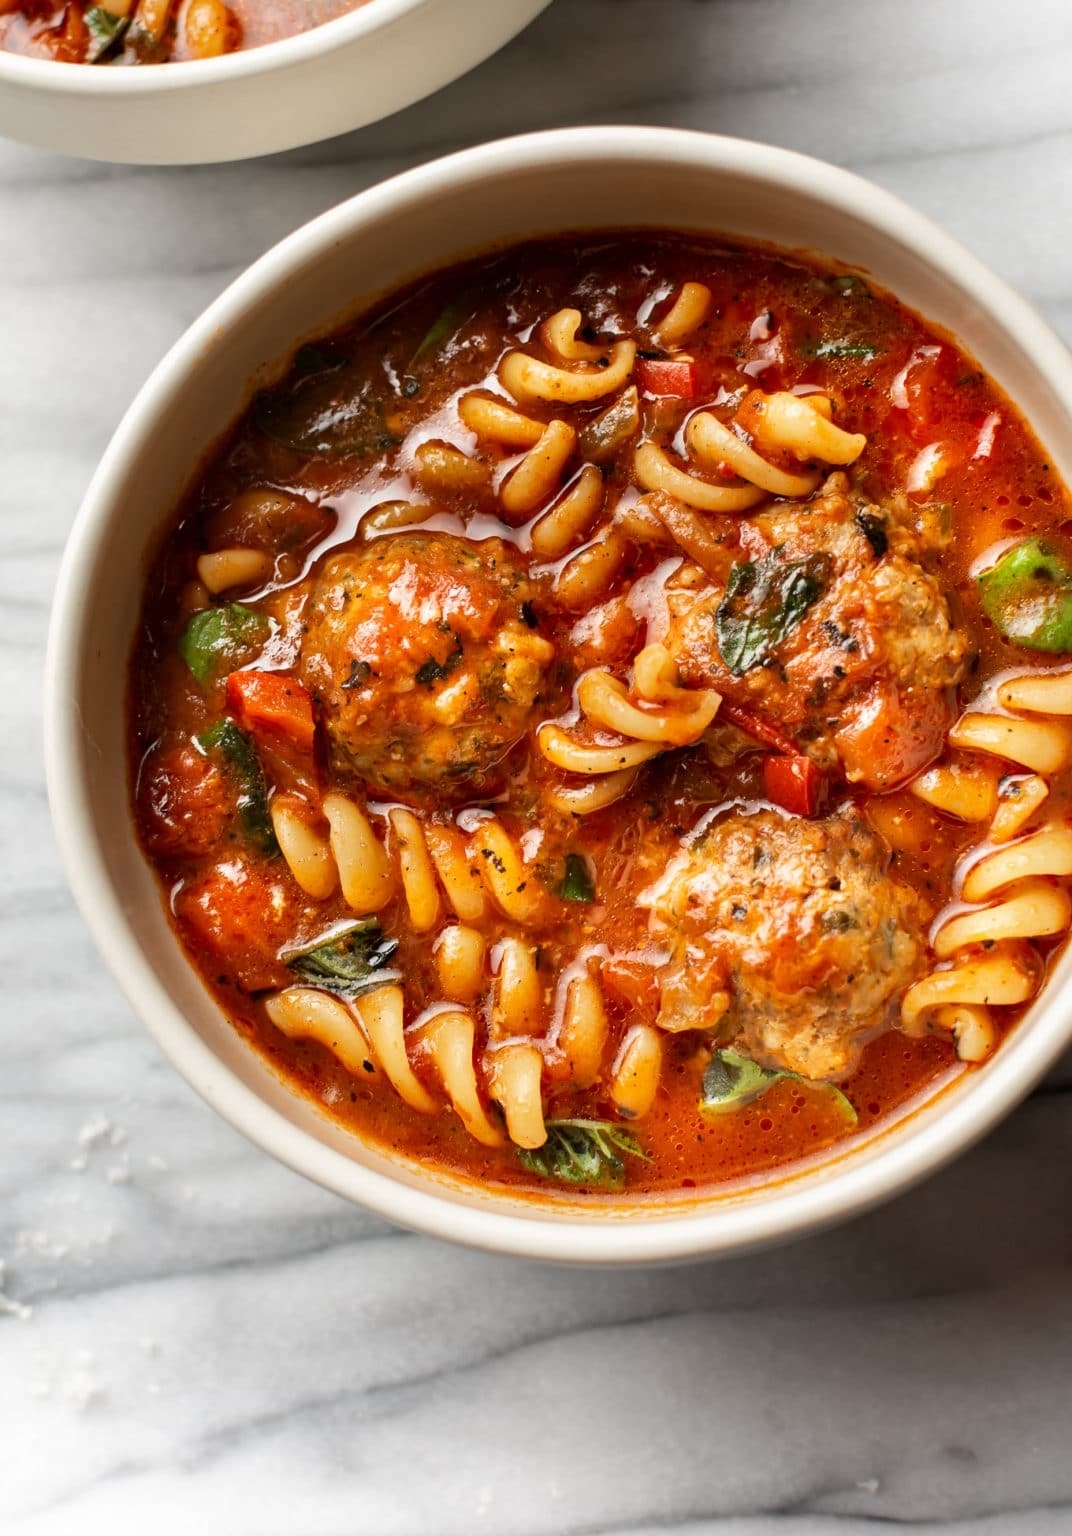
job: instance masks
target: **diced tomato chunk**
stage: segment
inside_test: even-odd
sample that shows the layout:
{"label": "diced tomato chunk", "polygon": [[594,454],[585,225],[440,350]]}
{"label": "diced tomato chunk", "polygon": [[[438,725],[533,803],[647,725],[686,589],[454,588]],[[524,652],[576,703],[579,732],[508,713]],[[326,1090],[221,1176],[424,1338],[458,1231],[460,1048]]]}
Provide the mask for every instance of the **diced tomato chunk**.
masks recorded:
{"label": "diced tomato chunk", "polygon": [[611,955],[601,961],[600,978],[609,1002],[622,1004],[629,1014],[656,1015],[659,1004],[659,986],[654,968],[649,964],[625,955]]}
{"label": "diced tomato chunk", "polygon": [[763,763],[764,784],[767,796],[771,801],[793,814],[810,817],[816,814],[820,806],[824,784],[823,774],[811,759],[801,754],[770,756]]}
{"label": "diced tomato chunk", "polygon": [[238,724],[254,736],[290,742],[305,751],[312,751],[315,732],[315,719],[311,697],[301,682],[286,674],[249,670],[233,672],[228,676],[226,688],[227,703]]}
{"label": "diced tomato chunk", "polygon": [[147,760],[139,779],[138,798],[141,824],[149,850],[156,856],[194,856],[208,852],[222,834],[226,822],[233,809],[234,794],[225,777],[215,765],[191,746],[182,745],[155,751]]}
{"label": "diced tomato chunk", "polygon": [[268,869],[262,869],[242,858],[234,858],[183,885],[175,899],[175,914],[195,954],[216,974],[231,976],[241,988],[251,992],[284,985],[292,976],[278,959],[279,950],[294,934],[303,913],[293,905],[292,886]]}
{"label": "diced tomato chunk", "polygon": [[635,367],[635,378],[638,385],[646,394],[659,397],[670,396],[691,400],[699,398],[703,391],[702,373],[697,363],[690,359],[654,359],[638,357]]}
{"label": "diced tomato chunk", "polygon": [[922,690],[903,693],[890,686],[877,686],[834,736],[847,779],[885,793],[899,786],[931,763],[940,754],[953,716],[946,690]]}

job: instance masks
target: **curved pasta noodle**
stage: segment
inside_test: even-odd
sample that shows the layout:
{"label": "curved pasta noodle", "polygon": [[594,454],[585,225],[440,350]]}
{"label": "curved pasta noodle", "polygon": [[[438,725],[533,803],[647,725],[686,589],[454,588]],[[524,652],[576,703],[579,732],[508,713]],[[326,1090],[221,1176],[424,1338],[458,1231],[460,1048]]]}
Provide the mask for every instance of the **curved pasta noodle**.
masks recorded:
{"label": "curved pasta noodle", "polygon": [[972,864],[963,881],[962,894],[965,901],[974,902],[982,901],[1017,881],[1034,878],[1072,875],[1072,828],[1053,822],[1016,841],[1003,845]]}
{"label": "curved pasta noodle", "polygon": [[640,1118],[651,1108],[657,1092],[662,1069],[663,1043],[659,1031],[648,1025],[635,1025],[626,1034],[614,1064],[610,1088],[611,1097],[620,1115],[630,1119]]}
{"label": "curved pasta noodle", "polygon": [[997,904],[964,912],[952,917],[941,926],[934,938],[932,946],[939,959],[949,958],[959,949],[971,946],[984,946],[1003,940],[1030,939],[1058,934],[1066,930],[1072,918],[1072,903],[1066,890],[1042,880],[1030,879],[1017,884],[1009,895]]}
{"label": "curved pasta noodle", "polygon": [[489,1095],[502,1107],[510,1140],[521,1148],[534,1149],[543,1145],[547,1138],[542,1103],[541,1086],[544,1062],[542,1053],[536,1045],[522,1041],[512,1041],[488,1051],[487,1058]]}
{"label": "curved pasta noodle", "polygon": [[756,486],[719,486],[698,478],[672,463],[666,453],[653,442],[648,441],[638,445],[634,454],[634,470],[636,478],[643,488],[650,491],[661,491],[701,511],[728,513],[744,512],[764,499],[764,492]]}
{"label": "curved pasta noodle", "polygon": [[934,1010],[933,1018],[938,1027],[949,1031],[954,1039],[958,1057],[965,1062],[981,1062],[991,1054],[997,1043],[997,1036],[990,1008],[979,1004],[961,1003],[941,1006]]}
{"label": "curved pasta noodle", "polygon": [[707,470],[718,470],[721,465],[729,467],[741,478],[771,494],[784,497],[802,497],[812,494],[819,482],[819,473],[795,474],[780,469],[765,460],[712,413],[700,411],[690,418],[685,435],[686,443],[695,460]]}
{"label": "curved pasta noodle", "polygon": [[934,971],[911,986],[902,1001],[902,1028],[909,1036],[925,1033],[926,1014],[939,1006],[968,1004],[1010,1006],[1029,1000],[1034,995],[1038,980],[1038,967],[1029,961],[1024,950],[1012,946],[981,956],[971,956],[946,969]]}
{"label": "curved pasta noodle", "polygon": [[685,446],[699,467],[709,472],[732,470],[744,484],[720,486],[708,479],[700,479],[673,463],[664,450],[651,441],[640,444],[634,454],[634,469],[637,480],[648,491],[661,491],[699,511],[732,513],[747,510],[768,495],[796,498],[811,495],[820,483],[821,471],[792,472],[768,461],[751,443],[758,443],[767,451],[781,451],[802,460],[842,465],[855,461],[867,443],[866,435],[848,433],[831,422],[831,402],[822,395],[798,396],[785,391],[767,396],[755,391],[740,409],[736,422],[747,430],[752,442],[747,441],[708,409],[692,414],[685,429]]}
{"label": "curved pasta noodle", "polygon": [[590,745],[577,742],[556,722],[547,722],[537,731],[537,746],[551,764],[577,774],[604,775],[609,781],[605,789],[554,791],[558,807],[581,814],[614,802],[632,781],[626,776],[659,751],[694,744],[712,723],[722,702],[716,690],[688,689],[679,686],[676,665],[667,649],[657,644],[645,648],[635,660],[633,693],[607,669],[599,668],[583,673],[576,686],[576,700],[581,711],[596,728],[625,738],[620,746]]}
{"label": "curved pasta noodle", "polygon": [[431,858],[449,902],[458,918],[465,923],[477,924],[484,919],[487,909],[487,901],[479,870],[469,856],[467,838],[456,828],[432,823],[422,827]]}
{"label": "curved pasta noodle", "polygon": [[606,367],[587,365],[577,369],[567,369],[548,364],[519,351],[509,352],[499,365],[498,376],[505,387],[518,401],[537,400],[550,403],[579,404],[599,399],[623,387],[631,378],[636,352],[636,341],[622,340],[610,346]]}
{"label": "curved pasta noodle", "polygon": [[388,854],[376,836],[367,815],[352,801],[340,794],[334,793],[323,797],[322,808],[330,828],[330,849],[336,865],[344,899],[352,909],[362,915],[371,915],[387,905],[395,892],[395,877]]}
{"label": "curved pasta noodle", "polygon": [[1046,775],[1061,771],[1072,754],[1072,737],[1064,717],[1072,713],[1072,672],[1049,672],[1004,679],[996,691],[1000,708],[1053,719],[1032,718],[974,710],[962,715],[948,735],[952,746],[1017,763],[1034,772],[1000,778],[993,764],[943,763],[924,772],[910,786],[917,797],[968,823],[990,821],[987,844],[966,853],[959,867],[962,906],[940,919],[931,944],[938,962],[947,964],[911,986],[902,1001],[902,1027],[910,1034],[922,1033],[928,1026],[951,1031],[961,1060],[979,1062],[992,1050],[997,1038],[991,1007],[1015,1005],[1033,997],[1042,976],[1033,941],[1066,933],[1072,923],[1072,898],[1062,881],[1072,875],[1072,827],[1052,821],[1030,832],[1029,822],[1049,796]]}
{"label": "curved pasta noodle", "polygon": [[421,487],[434,493],[480,495],[488,490],[490,483],[489,467],[479,460],[470,457],[452,444],[432,439],[421,443],[414,452],[412,475]]}
{"label": "curved pasta noodle", "polygon": [[664,747],[680,747],[697,741],[713,720],[721,703],[721,696],[715,690],[695,690],[687,700],[661,701],[661,707],[645,709],[630,700],[627,686],[605,669],[596,669],[583,675],[577,685],[577,701],[586,716],[596,725],[631,739],[656,743]]}
{"label": "curved pasta noodle", "polygon": [[548,802],[560,811],[577,816],[591,814],[612,804],[626,795],[635,781],[638,769],[632,768],[604,774],[600,777],[574,785],[550,785],[545,792]]}
{"label": "curved pasta noodle", "polygon": [[542,1016],[544,988],[540,978],[534,947],[517,938],[510,936],[501,940],[498,973],[496,978],[491,1014],[491,1038],[496,1039],[519,1035],[534,1035],[538,1031]]}
{"label": "curved pasta noodle", "polygon": [[210,594],[215,595],[237,587],[251,587],[261,585],[269,579],[273,570],[273,560],[268,554],[256,549],[238,546],[200,555],[196,569],[200,581]]}
{"label": "curved pasta noodle", "polygon": [[452,1105],[470,1135],[484,1146],[497,1146],[503,1143],[502,1131],[490,1120],[481,1101],[474,1062],[475,1024],[471,1015],[461,1010],[447,1010],[434,1015],[420,1027],[416,1034]]}
{"label": "curved pasta noodle", "polygon": [[997,844],[1007,841],[1019,834],[1049,796],[1049,785],[1040,775],[1011,776],[1000,783],[998,790],[998,802],[989,831],[989,842]]}
{"label": "curved pasta noodle", "polygon": [[521,926],[528,926],[540,922],[548,907],[546,897],[533,872],[526,869],[518,846],[499,821],[491,819],[482,823],[471,839],[470,844],[473,860],[480,872],[488,893],[504,915]]}
{"label": "curved pasta noodle", "polygon": [[403,808],[394,808],[389,813],[389,820],[395,836],[402,883],[411,925],[416,932],[423,933],[433,928],[439,919],[441,906],[434,867],[419,820],[412,812]]}
{"label": "curved pasta noodle", "polygon": [[969,711],[959,719],[949,733],[949,741],[955,747],[989,753],[1033,770],[1037,773],[1051,775],[1065,767],[1072,756],[1072,736],[1067,725],[1056,720],[1042,721],[1020,719]]}
{"label": "curved pasta noodle", "polygon": [[302,890],[315,899],[325,899],[335,890],[338,880],[336,865],[327,841],[310,827],[301,812],[302,802],[295,796],[279,793],[270,802],[270,816],[278,845],[289,870]]}
{"label": "curved pasta noodle", "polygon": [[437,1106],[435,1101],[414,1073],[407,1053],[404,1029],[404,996],[401,986],[392,985],[379,988],[360,998],[355,1005],[364,1030],[374,1049],[380,1065],[397,1093],[410,1107],[425,1113],[434,1112]]}
{"label": "curved pasta noodle", "polygon": [[833,423],[831,402],[826,396],[815,394],[803,396],[783,391],[768,395],[752,394],[742,412],[748,430],[754,441],[767,450],[788,452],[801,461],[817,460],[832,465],[843,466],[853,463],[867,446],[867,436],[862,433],[850,433]]}
{"label": "curved pasta noodle", "polygon": [[634,741],[611,746],[582,744],[575,741],[559,726],[553,723],[542,724],[537,733],[537,741],[542,753],[554,766],[578,774],[609,774],[620,770],[635,768],[656,755],[663,749],[658,743]]}
{"label": "curved pasta noodle", "polygon": [[483,989],[486,951],[486,942],[483,935],[478,929],[460,923],[446,926],[438,936],[434,947],[440,983],[445,996],[455,1003],[470,1003],[474,1001]]}
{"label": "curved pasta noodle", "polygon": [[523,459],[512,471],[500,488],[499,497],[501,508],[511,517],[523,516],[533,512],[550,498],[560,487],[562,475],[576,445],[576,433],[568,423],[557,418],[548,423],[537,442],[530,448]]}
{"label": "curved pasta noodle", "polygon": [[672,305],[654,329],[654,337],[663,346],[677,345],[701,326],[709,313],[713,298],[710,288],[700,282],[688,281],[682,285]]}
{"label": "curved pasta noodle", "polygon": [[331,1051],[346,1069],[357,1077],[373,1066],[370,1042],[357,1018],[341,1000],[326,992],[306,987],[294,986],[269,998],[265,1002],[266,1013],[274,1026],[291,1039],[314,1039]]}
{"label": "curved pasta noodle", "polygon": [[545,430],[545,423],[524,415],[498,397],[470,394],[459,400],[458,411],[462,423],[480,439],[495,442],[507,447],[522,449],[532,448],[540,439]]}
{"label": "curved pasta noodle", "polygon": [[608,1021],[600,987],[593,977],[587,973],[573,978],[568,983],[560,1028],[556,1043],[565,1059],[572,1083],[579,1089],[588,1089],[597,1081],[602,1064],[608,1032]]}
{"label": "curved pasta noodle", "polygon": [[578,612],[589,610],[606,595],[625,565],[629,552],[628,542],[617,530],[612,528],[572,555],[558,574],[555,581],[555,594],[560,604],[570,611]]}
{"label": "curved pasta noodle", "polygon": [[1050,671],[1032,673],[1007,679],[1000,684],[997,690],[998,702],[1006,709],[1034,714],[1052,714],[1062,716],[1072,716],[1072,671]]}
{"label": "curved pasta noodle", "polygon": [[605,348],[578,338],[577,334],[582,325],[583,318],[579,309],[565,308],[558,311],[543,322],[540,328],[541,338],[546,346],[566,362],[598,362],[605,352]]}
{"label": "curved pasta noodle", "polygon": [[533,551],[541,560],[559,559],[584,538],[604,507],[605,491],[603,477],[593,464],[584,466],[577,478],[560,499],[534,523],[530,534]]}

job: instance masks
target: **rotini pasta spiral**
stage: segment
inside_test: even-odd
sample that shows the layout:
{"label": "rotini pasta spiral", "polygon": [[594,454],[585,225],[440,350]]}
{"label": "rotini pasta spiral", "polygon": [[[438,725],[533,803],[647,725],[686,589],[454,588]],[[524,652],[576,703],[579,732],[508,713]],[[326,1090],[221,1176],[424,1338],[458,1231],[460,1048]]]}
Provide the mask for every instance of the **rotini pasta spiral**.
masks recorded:
{"label": "rotini pasta spiral", "polygon": [[[685,428],[685,444],[697,468],[709,472],[733,472],[743,484],[720,484],[696,475],[674,463],[666,451],[651,441],[641,443],[634,453],[634,472],[641,486],[648,491],[661,491],[699,512],[743,513],[769,495],[797,497],[810,495],[819,485],[821,471],[791,472],[764,458],[745,438],[707,409],[692,414]],[[734,424],[766,450],[809,462],[844,465],[857,459],[868,441],[864,435],[847,433],[833,423],[831,401],[820,394],[801,396],[784,392],[750,397],[747,417],[743,406]]]}
{"label": "rotini pasta spiral", "polygon": [[[1049,672],[1005,679],[996,690],[997,708],[968,710],[949,733],[950,744],[961,752],[983,753],[983,763],[946,762],[924,772],[910,787],[919,798],[967,823],[990,823],[986,841],[962,857],[956,874],[962,900],[940,915],[931,942],[939,967],[910,987],[902,1002],[902,1029],[916,1035],[930,1027],[952,1032],[961,1059],[982,1061],[995,1047],[997,1035],[992,1009],[1024,1003],[1036,994],[1043,973],[1034,941],[1066,933],[1072,921],[1072,899],[1064,882],[1072,875],[1072,828],[1054,820],[1029,831],[1029,823],[1050,794],[1045,775],[1058,773],[1070,759],[1072,737],[1066,717],[1072,716],[1072,672]],[[995,758],[1033,771],[1005,777],[990,762]]]}
{"label": "rotini pasta spiral", "polygon": [[[467,990],[469,1007],[458,1007],[458,998],[430,1007],[408,1030],[404,1029],[404,990],[393,982],[354,1000],[345,1000],[309,986],[294,986],[267,999],[266,1008],[272,1023],[291,1038],[315,1040],[328,1048],[350,1072],[380,1070],[401,1098],[413,1109],[430,1115],[441,1105],[420,1075],[433,1080],[473,1138],[487,1146],[501,1145],[505,1135],[485,1109],[485,1099],[500,1105],[508,1139],[519,1147],[534,1149],[546,1140],[542,1085],[549,1076],[572,1083],[579,1090],[590,1088],[605,1071],[608,1095],[623,1118],[638,1119],[650,1110],[658,1090],[662,1066],[662,1037],[649,1025],[634,1025],[626,1032],[612,1060],[607,1061],[609,1026],[601,988],[589,964],[575,963],[550,984],[538,971],[534,947],[510,934],[498,945],[498,971],[487,974],[484,952],[449,940],[441,946],[440,974],[448,994]],[[482,1049],[473,1005],[485,987],[490,1001],[490,1026]]]}
{"label": "rotini pasta spiral", "polygon": [[663,645],[656,643],[641,650],[634,661],[632,690],[605,668],[584,673],[577,685],[577,704],[582,714],[600,732],[612,733],[623,739],[616,745],[580,742],[558,723],[545,723],[537,734],[538,747],[553,766],[578,775],[595,776],[603,781],[600,786],[555,791],[560,808],[578,815],[604,807],[629,789],[635,769],[660,752],[697,742],[714,719],[722,700],[715,690],[685,689],[678,684],[676,663]]}

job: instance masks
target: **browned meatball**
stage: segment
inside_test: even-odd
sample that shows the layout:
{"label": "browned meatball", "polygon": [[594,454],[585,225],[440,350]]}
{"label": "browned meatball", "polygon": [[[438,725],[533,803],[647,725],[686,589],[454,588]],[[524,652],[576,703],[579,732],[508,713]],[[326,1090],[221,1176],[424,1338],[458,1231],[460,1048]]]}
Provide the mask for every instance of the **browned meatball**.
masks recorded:
{"label": "browned meatball", "polygon": [[839,767],[847,779],[878,789],[891,789],[928,764],[940,751],[954,711],[951,690],[964,674],[969,647],[952,622],[947,602],[935,578],[921,565],[922,540],[898,523],[892,512],[851,495],[845,475],[835,474],[809,503],[780,503],[743,525],[742,542],[749,553],[728,564],[724,582],[670,594],[671,627],[666,641],[687,683],[714,688],[780,726],[824,769]]}
{"label": "browned meatball", "polygon": [[383,537],[364,547],[335,555],[324,567],[307,610],[300,665],[302,677],[321,707],[337,768],[357,774],[374,792],[411,797],[424,789],[460,795],[492,787],[495,766],[528,729],[554,657],[554,647],[536,631],[538,588],[506,544],[494,539],[478,544],[443,533],[417,533]]}
{"label": "browned meatball", "polygon": [[766,811],[733,813],[716,822],[662,878],[652,901],[651,924],[654,936],[671,946],[671,959],[662,974],[660,1023],[665,1029],[713,1029],[720,1040],[739,1039],[744,1051],[762,1064],[791,1070],[813,1079],[841,1078],[853,1067],[862,1043],[889,1023],[890,1007],[918,973],[924,954],[923,919],[915,894],[888,876],[886,849],[854,811],[846,810],[819,822]]}

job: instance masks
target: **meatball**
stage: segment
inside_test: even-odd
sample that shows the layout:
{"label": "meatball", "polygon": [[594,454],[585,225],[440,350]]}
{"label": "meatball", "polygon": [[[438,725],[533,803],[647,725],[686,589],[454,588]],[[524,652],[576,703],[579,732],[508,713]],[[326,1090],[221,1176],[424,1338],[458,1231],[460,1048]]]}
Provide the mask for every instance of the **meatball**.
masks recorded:
{"label": "meatball", "polygon": [[408,798],[426,791],[455,796],[493,787],[495,766],[524,735],[549,680],[554,646],[535,631],[538,588],[507,545],[495,538],[479,544],[441,533],[415,533],[384,537],[364,547],[337,554],[324,566],[306,612],[300,664],[301,676],[321,708],[336,769],[358,775],[373,791]]}
{"label": "meatball", "polygon": [[672,950],[661,976],[660,1024],[669,1030],[713,1029],[721,1040],[739,1039],[745,1052],[763,1065],[791,1070],[811,1079],[837,1079],[852,1069],[864,1041],[887,1025],[891,1006],[916,975],[924,958],[923,917],[915,894],[889,877],[885,847],[853,809],[817,822],[772,812],[735,813],[715,822],[668,870],[651,896],[652,934]]}
{"label": "meatball", "polygon": [[894,788],[937,756],[953,717],[953,687],[965,673],[969,647],[952,622],[947,602],[934,576],[922,565],[923,541],[898,522],[892,511],[851,495],[845,475],[835,473],[811,502],[780,503],[741,526],[741,553],[720,583],[669,594],[671,622],[666,642],[686,683],[719,689],[731,700],[774,721],[823,769],[839,769],[849,781],[883,790]]}

